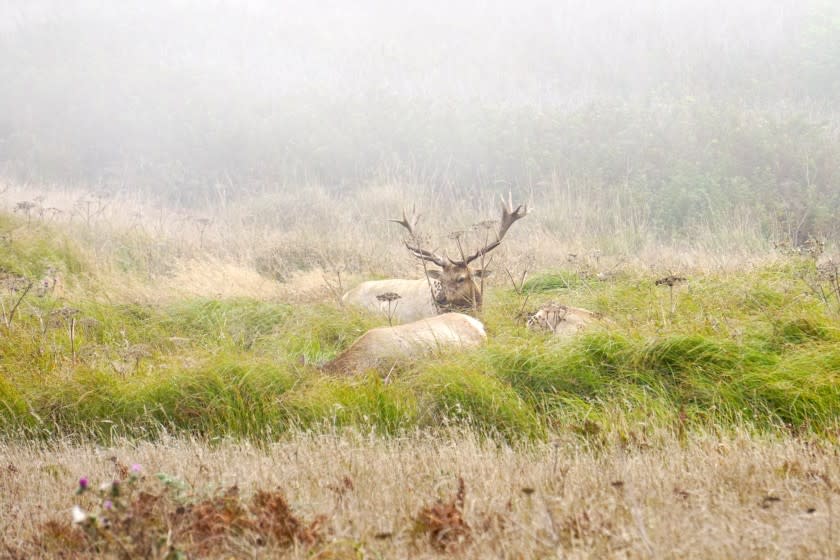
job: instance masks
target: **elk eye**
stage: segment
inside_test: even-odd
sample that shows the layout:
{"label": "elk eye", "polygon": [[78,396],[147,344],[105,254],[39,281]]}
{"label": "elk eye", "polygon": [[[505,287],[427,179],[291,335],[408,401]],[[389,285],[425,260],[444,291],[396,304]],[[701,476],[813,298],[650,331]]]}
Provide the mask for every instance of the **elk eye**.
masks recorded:
{"label": "elk eye", "polygon": [[465,281],[465,277],[459,277],[457,280],[458,283],[463,283]]}

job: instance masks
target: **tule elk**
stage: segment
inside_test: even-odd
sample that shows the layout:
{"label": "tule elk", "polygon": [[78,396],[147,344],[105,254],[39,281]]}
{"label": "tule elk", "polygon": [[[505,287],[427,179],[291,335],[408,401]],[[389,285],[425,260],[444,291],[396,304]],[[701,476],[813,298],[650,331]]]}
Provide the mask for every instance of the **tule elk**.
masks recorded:
{"label": "tule elk", "polygon": [[[346,304],[358,306],[374,311],[385,311],[387,301],[377,297],[388,292],[398,294],[400,298],[390,314],[397,322],[408,322],[454,311],[462,312],[481,309],[483,280],[489,273],[484,267],[484,256],[500,245],[509,228],[528,213],[527,206],[521,205],[514,209],[510,196],[506,204],[503,199],[501,223],[493,241],[469,255],[461,254],[461,258],[456,260],[420,247],[415,229],[417,218],[414,214],[409,219],[404,211],[402,220],[389,220],[401,225],[407,229],[410,241],[405,241],[405,245],[412,255],[424,262],[424,270],[427,262],[435,264],[440,269],[426,268],[426,278],[413,280],[407,279],[392,279],[364,282],[346,293],[341,300]],[[480,259],[480,267],[474,269],[471,264]]]}

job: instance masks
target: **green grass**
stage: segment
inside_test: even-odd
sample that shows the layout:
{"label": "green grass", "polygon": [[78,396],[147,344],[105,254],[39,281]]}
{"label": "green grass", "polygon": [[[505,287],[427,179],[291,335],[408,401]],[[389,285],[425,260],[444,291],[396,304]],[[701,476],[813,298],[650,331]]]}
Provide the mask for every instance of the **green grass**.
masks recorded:
{"label": "green grass", "polygon": [[[795,260],[746,273],[700,276],[675,289],[673,313],[669,290],[653,286],[653,277],[628,272],[611,281],[584,282],[565,270],[532,279],[527,295],[500,288],[489,291],[483,316],[490,340],[479,350],[400,365],[385,381],[374,372],[354,378],[328,377],[316,369],[371,327],[383,324],[385,319],[327,304],[293,305],[249,299],[195,299],[157,306],[80,299],[73,302],[29,295],[12,327],[0,336],[0,436],[5,437],[74,437],[107,440],[116,436],[154,438],[167,433],[266,440],[290,430],[331,430],[348,426],[390,435],[459,424],[506,440],[544,438],[563,431],[597,443],[608,434],[630,442],[659,429],[749,429],[764,432],[799,430],[834,437],[840,412],[840,321],[835,311],[808,293],[800,275],[814,267],[812,262]],[[525,329],[517,314],[527,296],[526,309],[551,299],[603,312],[609,322],[566,343]],[[21,274],[60,264],[70,277],[85,268],[70,257],[76,253],[66,240],[32,234],[29,242],[15,242],[3,258]],[[67,304],[78,309],[72,346],[70,321],[49,314]]]}
{"label": "green grass", "polygon": [[50,267],[73,278],[86,270],[86,264],[81,254],[74,246],[71,240],[53,229],[40,226],[26,227],[26,220],[12,215],[0,213],[0,271],[23,275],[38,279],[44,275]]}
{"label": "green grass", "polygon": [[401,384],[386,384],[377,376],[371,375],[353,379],[339,379],[322,376],[308,376],[295,391],[291,391],[280,400],[287,421],[295,427],[306,429],[333,429],[345,427],[357,427],[366,431],[372,429],[381,434],[396,435],[418,424],[417,396]]}
{"label": "green grass", "polygon": [[542,274],[528,279],[522,287],[524,293],[532,293],[559,292],[573,290],[587,284],[588,280],[581,275],[571,271],[561,270]]}

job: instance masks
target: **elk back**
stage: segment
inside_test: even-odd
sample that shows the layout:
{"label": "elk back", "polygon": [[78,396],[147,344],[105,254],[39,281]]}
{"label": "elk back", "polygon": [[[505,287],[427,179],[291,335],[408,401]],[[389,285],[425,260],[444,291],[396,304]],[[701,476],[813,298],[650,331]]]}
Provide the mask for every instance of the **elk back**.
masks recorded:
{"label": "elk back", "polygon": [[324,365],[322,369],[328,373],[351,374],[360,373],[370,369],[389,368],[396,364],[431,355],[477,347],[485,342],[486,334],[483,324],[475,318],[459,313],[446,313],[402,325],[374,328],[364,334],[334,360]]}

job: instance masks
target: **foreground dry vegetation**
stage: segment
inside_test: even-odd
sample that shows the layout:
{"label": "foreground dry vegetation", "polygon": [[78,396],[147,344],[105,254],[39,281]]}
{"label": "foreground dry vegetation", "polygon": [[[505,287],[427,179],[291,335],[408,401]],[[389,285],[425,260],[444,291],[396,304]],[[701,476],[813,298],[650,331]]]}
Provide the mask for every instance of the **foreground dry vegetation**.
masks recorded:
{"label": "foreground dry vegetation", "polygon": [[[46,449],[22,444],[3,444],[0,511],[1,556],[9,558],[88,557],[97,551],[108,557],[176,558],[176,551],[194,557],[268,557],[367,558],[429,557],[448,552],[470,557],[667,558],[833,558],[840,552],[836,517],[840,503],[840,473],[836,448],[805,439],[760,439],[741,434],[728,437],[697,434],[686,441],[667,438],[655,446],[592,448],[572,439],[510,448],[460,432],[443,439],[418,433],[400,438],[383,439],[348,433],[318,436],[298,435],[260,449],[246,444],[222,442],[212,445],[177,438],[153,444],[121,441],[110,448],[56,444]],[[135,491],[125,499],[128,513],[104,509],[93,491],[74,496],[80,477],[86,477],[92,487],[126,477],[134,463],[139,473]],[[119,520],[94,536],[70,525],[72,505]]]}

